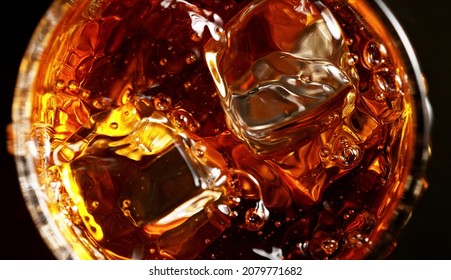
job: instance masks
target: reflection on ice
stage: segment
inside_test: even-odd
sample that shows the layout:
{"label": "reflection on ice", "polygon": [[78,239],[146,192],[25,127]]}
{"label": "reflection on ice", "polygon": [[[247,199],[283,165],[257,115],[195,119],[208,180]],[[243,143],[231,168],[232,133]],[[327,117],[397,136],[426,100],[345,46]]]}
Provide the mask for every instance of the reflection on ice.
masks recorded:
{"label": "reflection on ice", "polygon": [[[219,92],[228,125],[231,131],[246,144],[248,149],[256,159],[265,160],[275,174],[279,174],[280,188],[287,187],[296,204],[306,207],[318,201],[328,185],[358,164],[362,157],[362,147],[368,136],[379,131],[372,118],[355,107],[357,87],[359,78],[355,67],[358,57],[349,50],[345,36],[331,12],[320,3],[303,2],[296,7],[291,1],[278,0],[272,1],[266,0],[250,5],[225,27],[224,39],[220,40],[210,40],[205,48],[207,62]],[[242,166],[242,170],[253,170],[251,166]]]}
{"label": "reflection on ice", "polygon": [[[226,42],[211,40],[206,48],[208,64],[214,76],[219,90],[229,126],[238,137],[247,143],[255,155],[268,156],[286,148],[292,148],[321,131],[320,121],[334,111],[342,111],[344,100],[352,89],[356,71],[342,58],[350,52],[345,43],[345,39],[338,24],[326,9],[322,10],[312,4],[307,4],[301,11],[289,1],[260,1],[243,12],[226,29]],[[268,44],[256,43],[266,32],[271,35]],[[283,8],[283,18],[276,18],[280,12]]]}

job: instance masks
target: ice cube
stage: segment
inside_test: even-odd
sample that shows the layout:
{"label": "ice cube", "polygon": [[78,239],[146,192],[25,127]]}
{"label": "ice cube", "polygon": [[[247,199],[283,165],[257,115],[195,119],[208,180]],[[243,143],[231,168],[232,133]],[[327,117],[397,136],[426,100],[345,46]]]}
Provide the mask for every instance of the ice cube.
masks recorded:
{"label": "ice cube", "polygon": [[117,235],[109,231],[115,224],[125,228],[145,227],[145,233],[156,236],[177,227],[204,210],[207,204],[217,201],[225,194],[225,185],[229,181],[225,162],[220,153],[205,141],[190,132],[177,129],[170,120],[152,106],[145,106],[138,100],[98,114],[64,142],[58,150],[57,157],[61,158],[65,157],[70,165],[69,172],[74,179],[66,185],[79,190],[73,193],[79,193],[87,204],[78,206],[88,209],[95,201],[96,207],[92,211],[92,217],[83,220],[89,228],[95,226],[98,233],[96,238],[101,239],[103,235],[112,239]]}
{"label": "ice cube", "polygon": [[322,129],[321,122],[335,111],[342,111],[347,94],[353,89],[353,80],[356,72],[352,65],[347,64],[343,58],[349,51],[339,24],[325,7],[303,1],[297,7],[290,1],[284,0],[266,1],[251,4],[239,14],[225,28],[222,40],[210,40],[206,47],[206,60],[219,91],[222,103],[230,129],[247,144],[254,154],[260,156],[269,156],[300,146],[314,135],[318,135]]}

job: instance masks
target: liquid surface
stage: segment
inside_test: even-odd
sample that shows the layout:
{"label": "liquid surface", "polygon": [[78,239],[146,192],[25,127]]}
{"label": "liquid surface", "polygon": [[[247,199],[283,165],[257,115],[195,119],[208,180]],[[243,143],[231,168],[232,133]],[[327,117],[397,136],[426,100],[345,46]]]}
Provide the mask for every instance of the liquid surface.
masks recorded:
{"label": "liquid surface", "polygon": [[412,112],[407,85],[402,78],[402,66],[372,29],[371,22],[366,22],[342,1],[306,1],[280,0],[245,2],[229,0],[219,1],[201,0],[111,1],[85,1],[67,17],[55,36],[61,44],[50,45],[39,71],[33,110],[33,129],[30,136],[43,189],[58,202],[52,206],[53,215],[63,215],[75,239],[88,245],[88,258],[132,259],[358,259],[366,256],[384,229],[401,191],[412,150]]}

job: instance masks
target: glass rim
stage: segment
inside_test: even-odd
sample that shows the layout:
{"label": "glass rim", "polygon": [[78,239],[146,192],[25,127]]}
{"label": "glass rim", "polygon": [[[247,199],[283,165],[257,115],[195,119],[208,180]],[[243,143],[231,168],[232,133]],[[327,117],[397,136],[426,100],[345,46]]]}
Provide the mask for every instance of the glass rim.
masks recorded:
{"label": "glass rim", "polygon": [[27,151],[28,147],[26,134],[27,136],[31,130],[30,118],[31,114],[32,95],[29,88],[33,88],[34,81],[38,70],[38,65],[45,49],[49,42],[51,35],[61,19],[69,7],[67,5],[78,1],[62,0],[53,0],[37,25],[30,39],[21,62],[14,93],[12,108],[12,129],[14,137],[13,143],[14,155],[18,175],[18,179],[21,191],[25,204],[38,231],[42,239],[56,259],[78,259],[72,248],[62,234],[56,222],[52,219],[48,219],[51,215],[47,203],[47,198],[40,188],[35,170],[36,167],[32,156]]}

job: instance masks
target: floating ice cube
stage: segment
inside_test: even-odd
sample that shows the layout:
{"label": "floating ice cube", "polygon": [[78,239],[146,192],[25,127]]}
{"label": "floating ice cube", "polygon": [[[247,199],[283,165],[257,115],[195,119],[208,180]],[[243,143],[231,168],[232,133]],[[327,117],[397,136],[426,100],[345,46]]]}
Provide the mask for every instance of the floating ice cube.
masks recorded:
{"label": "floating ice cube", "polygon": [[219,91],[229,127],[241,139],[246,142],[255,155],[267,156],[298,146],[320,132],[322,120],[336,110],[341,112],[347,93],[353,89],[353,78],[355,70],[343,58],[349,51],[340,27],[330,12],[322,6],[303,1],[296,7],[291,1],[277,0],[275,1],[260,1],[249,6],[240,13],[225,28],[224,37],[220,40],[210,40],[206,47],[206,59]]}
{"label": "floating ice cube", "polygon": [[[89,219],[85,219],[89,227],[95,224],[97,229],[107,228],[117,224],[124,226],[145,227],[145,231],[151,235],[159,235],[178,226],[205,209],[207,204],[218,201],[224,194],[224,186],[227,182],[226,163],[220,154],[205,141],[196,136],[177,129],[165,116],[151,105],[145,106],[147,101],[138,99],[95,116],[56,150],[70,156],[70,165],[74,186],[89,205],[81,206],[86,207],[96,201],[96,208]],[[111,216],[112,212],[124,215]],[[64,158],[60,154],[55,157]],[[67,152],[72,149],[72,153]]]}

